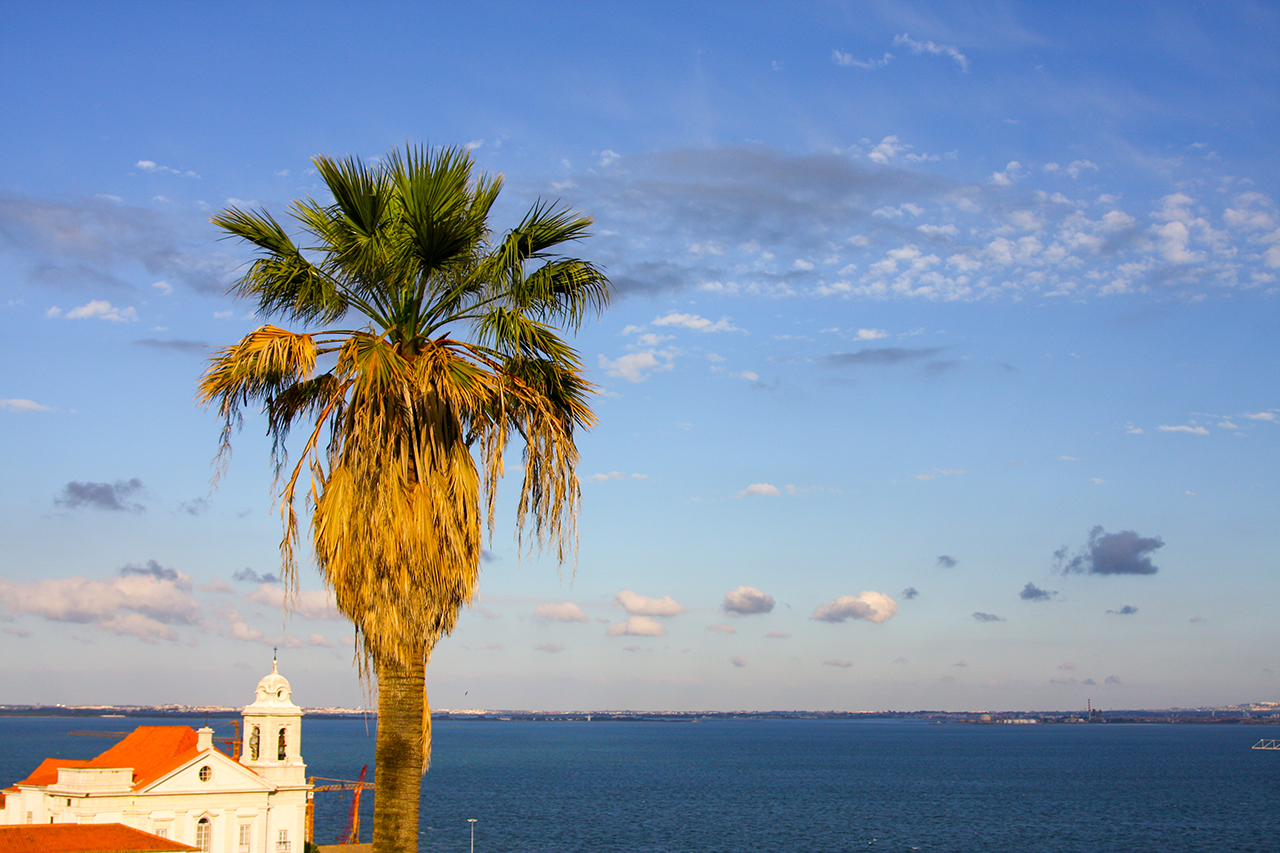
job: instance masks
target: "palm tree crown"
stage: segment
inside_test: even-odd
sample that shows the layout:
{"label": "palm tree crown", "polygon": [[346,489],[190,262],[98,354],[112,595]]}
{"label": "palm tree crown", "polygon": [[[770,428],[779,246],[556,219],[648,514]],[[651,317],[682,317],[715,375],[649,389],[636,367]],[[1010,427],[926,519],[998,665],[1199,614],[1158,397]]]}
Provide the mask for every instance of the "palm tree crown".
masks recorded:
{"label": "palm tree crown", "polygon": [[[284,531],[281,547],[286,581],[296,588],[297,490],[302,486],[312,507],[311,523],[316,560],[340,610],[356,624],[361,671],[379,679],[381,709],[390,678],[421,670],[437,640],[452,630],[461,607],[473,598],[480,564],[482,511],[493,534],[495,491],[512,431],[524,440],[522,483],[516,521],[522,544],[529,528],[538,547],[551,546],[562,563],[573,546],[579,496],[574,429],[595,424],[588,398],[594,391],[560,329],[576,330],[589,312],[605,309],[611,285],[598,266],[556,253],[565,243],[585,238],[591,219],[543,202],[534,205],[515,228],[495,239],[487,221],[502,179],[479,174],[465,150],[408,148],[373,164],[317,157],[314,162],[334,201],[326,204],[307,197],[290,208],[310,245],[298,245],[267,211],[224,210],[211,221],[256,248],[258,255],[232,291],[257,302],[258,313],[323,331],[289,331],[266,324],[215,355],[200,382],[200,399],[217,407],[224,420],[223,451],[247,406],[262,404],[273,441]],[[295,426],[306,433],[301,450],[291,464],[284,443]],[[384,776],[380,725],[379,776]],[[429,750],[429,727],[420,743]]]}

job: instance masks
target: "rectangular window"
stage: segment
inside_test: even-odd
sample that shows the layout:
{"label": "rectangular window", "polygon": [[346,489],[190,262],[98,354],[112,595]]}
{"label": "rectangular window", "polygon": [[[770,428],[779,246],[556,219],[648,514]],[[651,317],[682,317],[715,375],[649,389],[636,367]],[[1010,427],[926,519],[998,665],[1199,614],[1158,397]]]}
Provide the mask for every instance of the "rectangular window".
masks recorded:
{"label": "rectangular window", "polygon": [[26,824],[33,824],[33,811],[26,811]]}
{"label": "rectangular window", "polygon": [[251,846],[252,828],[251,824],[239,824],[239,844],[238,853],[251,853]]}
{"label": "rectangular window", "polygon": [[161,827],[156,827],[154,833],[157,837],[167,839],[169,830],[167,826],[159,826]]}
{"label": "rectangular window", "polygon": [[278,838],[276,846],[276,853],[289,853],[290,849],[290,843],[288,837],[288,830],[282,828],[278,833]]}

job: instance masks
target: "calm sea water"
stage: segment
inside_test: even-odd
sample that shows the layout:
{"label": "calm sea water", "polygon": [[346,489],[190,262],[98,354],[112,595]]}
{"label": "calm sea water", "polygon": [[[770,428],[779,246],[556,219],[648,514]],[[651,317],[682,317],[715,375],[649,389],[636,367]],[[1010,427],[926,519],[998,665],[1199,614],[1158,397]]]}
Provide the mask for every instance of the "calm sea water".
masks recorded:
{"label": "calm sea water", "polygon": [[[468,818],[475,818],[476,853],[595,851],[713,853],[743,851],[1064,851],[1280,851],[1280,753],[1249,749],[1269,728],[1195,725],[1003,726],[933,725],[910,721],[745,720],[662,723],[437,722],[433,766],[423,783],[421,851],[463,853],[469,849]],[[43,756],[91,757],[112,742],[66,735],[72,729],[126,730],[137,724],[173,721],[0,718],[0,785],[22,778]],[[310,774],[351,779],[373,760],[373,728],[359,720],[305,720],[302,746]],[[345,824],[350,794],[318,794],[316,840],[329,844]],[[367,840],[373,803],[365,801],[362,820]]]}

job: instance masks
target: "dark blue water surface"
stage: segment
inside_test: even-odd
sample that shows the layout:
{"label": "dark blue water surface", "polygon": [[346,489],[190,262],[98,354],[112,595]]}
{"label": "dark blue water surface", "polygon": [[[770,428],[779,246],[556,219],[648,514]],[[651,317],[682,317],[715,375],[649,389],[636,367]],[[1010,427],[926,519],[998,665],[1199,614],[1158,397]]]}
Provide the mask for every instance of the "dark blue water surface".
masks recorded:
{"label": "dark blue water surface", "polygon": [[[854,850],[1011,851],[1280,851],[1280,753],[1249,749],[1268,730],[1255,727],[1184,725],[935,725],[911,721],[823,720],[703,720],[695,723],[438,721],[432,768],[423,781],[421,851],[463,853],[469,846],[467,818],[475,818],[475,848],[479,853],[591,851],[850,851]],[[169,721],[0,718],[0,785],[22,778],[43,756],[91,757],[111,742],[65,734],[72,729],[120,729]],[[350,779],[373,760],[373,726],[360,721],[305,719],[302,747],[309,774]],[[345,825],[350,794],[318,794],[316,841],[329,844]],[[371,801],[361,809],[365,840],[371,827]]]}

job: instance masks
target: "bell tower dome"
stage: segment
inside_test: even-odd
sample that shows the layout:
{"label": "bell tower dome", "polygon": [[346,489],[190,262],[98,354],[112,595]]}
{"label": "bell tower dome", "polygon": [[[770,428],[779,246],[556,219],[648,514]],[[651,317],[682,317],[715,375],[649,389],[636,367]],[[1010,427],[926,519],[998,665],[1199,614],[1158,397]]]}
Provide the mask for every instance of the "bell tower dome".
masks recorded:
{"label": "bell tower dome", "polygon": [[278,673],[278,662],[273,658],[272,671],[258,682],[254,702],[243,709],[243,739],[240,762],[272,782],[289,785],[305,784],[305,764],[301,756],[301,717],[304,711],[292,702],[290,682]]}

